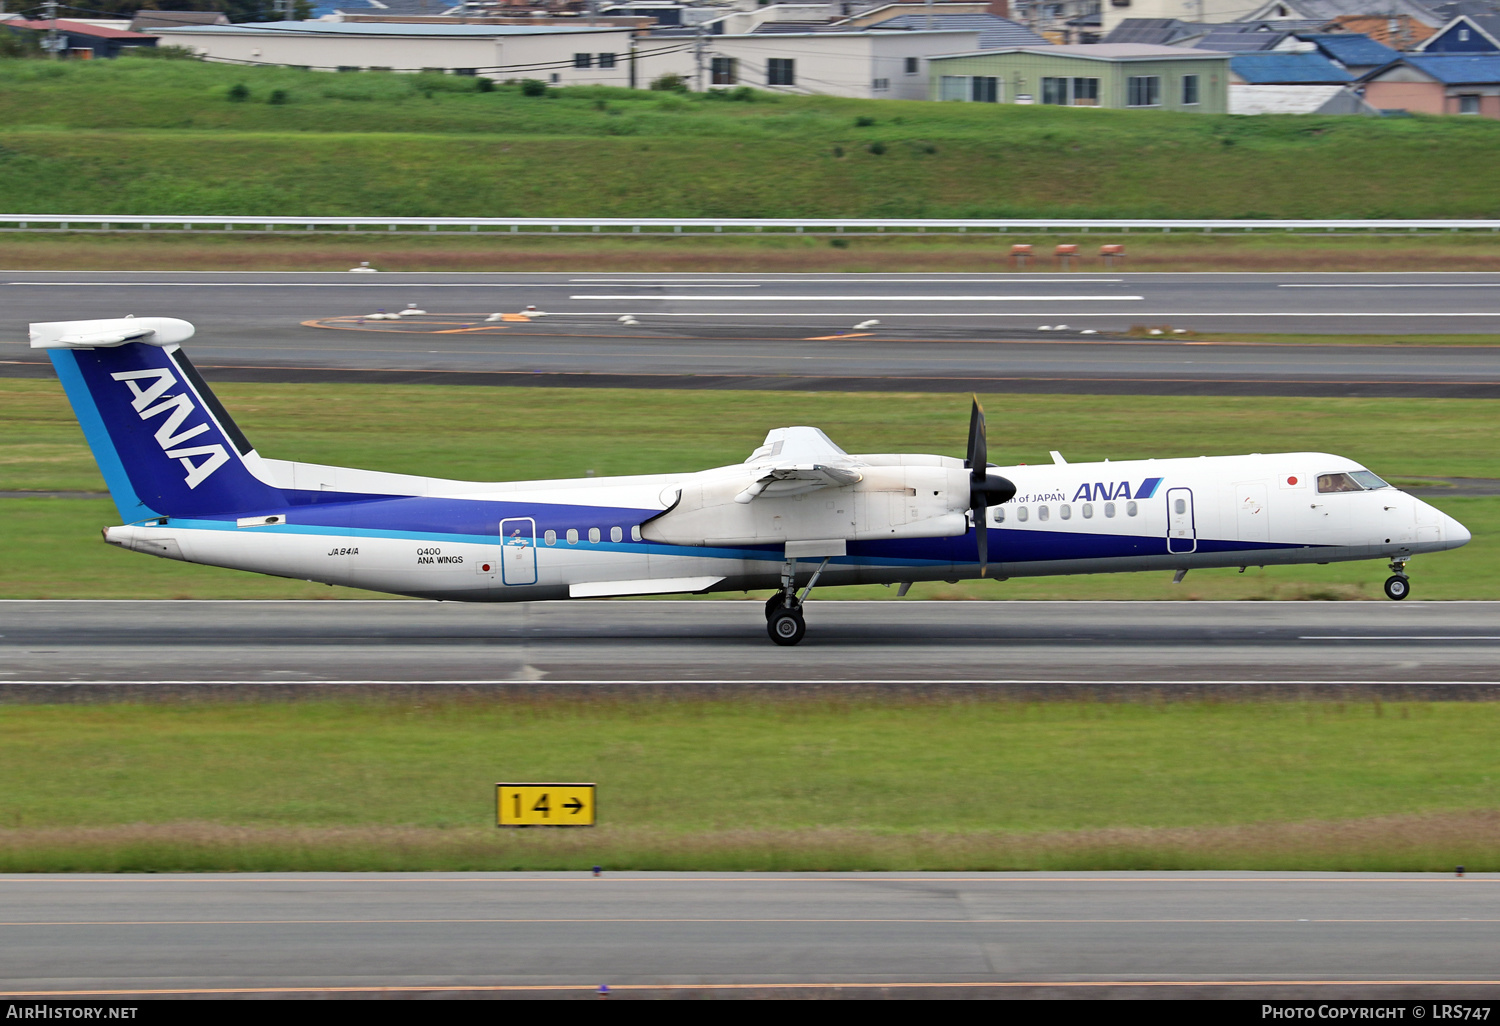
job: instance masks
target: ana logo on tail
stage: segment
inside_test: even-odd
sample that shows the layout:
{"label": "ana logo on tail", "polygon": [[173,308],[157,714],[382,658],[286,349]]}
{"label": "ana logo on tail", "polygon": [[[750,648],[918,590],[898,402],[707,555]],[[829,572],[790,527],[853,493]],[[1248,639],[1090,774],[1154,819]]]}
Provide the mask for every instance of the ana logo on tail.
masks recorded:
{"label": "ana logo on tail", "polygon": [[111,374],[114,380],[124,382],[133,394],[132,407],[144,421],[164,413],[169,415],[156,431],[154,437],[168,457],[178,459],[187,472],[185,482],[190,489],[194,489],[230,460],[229,455],[221,444],[181,447],[184,443],[210,430],[207,422],[182,430],[183,423],[196,409],[188,394],[165,396],[179,382],[169,369],[145,369]]}

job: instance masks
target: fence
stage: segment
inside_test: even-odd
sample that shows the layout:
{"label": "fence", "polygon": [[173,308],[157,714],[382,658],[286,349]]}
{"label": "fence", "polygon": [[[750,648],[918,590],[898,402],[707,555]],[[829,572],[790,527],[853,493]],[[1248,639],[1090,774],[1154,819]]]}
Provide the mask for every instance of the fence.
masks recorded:
{"label": "fence", "polygon": [[764,233],[860,235],[946,233],[1070,233],[1191,232],[1206,233],[1275,232],[1299,234],[1359,233],[1380,234],[1500,231],[1500,219],[1273,220],[1269,219],[1035,219],[609,218],[326,217],[281,217],[25,214],[0,214],[0,231],[93,232],[209,232],[213,233],[394,232],[544,234],[747,234]]}

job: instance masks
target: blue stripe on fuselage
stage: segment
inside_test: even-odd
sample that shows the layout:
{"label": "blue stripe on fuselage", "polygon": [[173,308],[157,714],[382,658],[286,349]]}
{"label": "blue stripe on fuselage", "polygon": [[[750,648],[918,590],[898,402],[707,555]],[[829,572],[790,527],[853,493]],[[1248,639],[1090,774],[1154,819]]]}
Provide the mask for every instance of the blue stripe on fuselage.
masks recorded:
{"label": "blue stripe on fuselage", "polygon": [[[605,540],[614,526],[626,533],[661,513],[657,509],[431,497],[406,497],[256,511],[255,515],[286,514],[287,524],[249,529],[260,533],[297,533],[458,543],[499,544],[498,522],[517,516],[535,519],[538,537],[554,530],[559,547],[566,546],[565,535],[572,528],[590,550],[782,561],[782,546],[693,546],[640,542],[585,542],[589,528],[599,528]],[[1021,563],[1169,555],[1166,537],[991,527],[991,562]],[[977,563],[977,548],[973,532],[961,536],[849,543],[847,556],[832,561],[844,564],[929,565]],[[1242,552],[1306,548],[1301,544],[1198,539],[1198,553]],[[187,528],[237,530],[231,516],[173,520],[174,524]]]}

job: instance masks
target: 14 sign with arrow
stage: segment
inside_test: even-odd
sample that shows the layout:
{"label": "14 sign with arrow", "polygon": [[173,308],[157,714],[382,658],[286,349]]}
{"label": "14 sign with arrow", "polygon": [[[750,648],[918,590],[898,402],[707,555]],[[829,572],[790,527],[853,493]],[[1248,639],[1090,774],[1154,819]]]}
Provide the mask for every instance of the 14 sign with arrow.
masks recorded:
{"label": "14 sign with arrow", "polygon": [[595,826],[596,803],[595,798],[596,785],[591,783],[497,783],[497,825],[503,827],[540,826]]}

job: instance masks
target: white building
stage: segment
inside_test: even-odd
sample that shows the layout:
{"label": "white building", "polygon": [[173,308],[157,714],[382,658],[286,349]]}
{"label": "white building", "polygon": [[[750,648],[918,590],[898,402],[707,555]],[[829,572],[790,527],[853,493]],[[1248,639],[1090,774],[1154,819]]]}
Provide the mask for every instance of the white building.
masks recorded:
{"label": "white building", "polygon": [[[185,46],[210,59],[256,64],[297,66],[320,70],[440,71],[484,76],[496,79],[537,79],[560,85],[594,84],[626,87],[631,84],[632,29],[616,26],[452,25],[296,21],[154,29],[162,45]],[[665,39],[658,41],[639,40],[641,50],[691,50],[691,40]],[[642,88],[650,80],[641,76]]]}
{"label": "white building", "polygon": [[[723,89],[744,86],[775,92],[839,96],[857,98],[922,100],[927,98],[927,57],[978,48],[979,31],[970,30],[904,31],[880,30],[755,33],[708,36],[703,42],[701,86],[705,89]],[[687,52],[651,58],[642,65],[652,78],[666,72],[681,75],[693,88],[698,88],[700,63],[693,48]],[[638,46],[664,41],[661,36],[640,40]]]}

